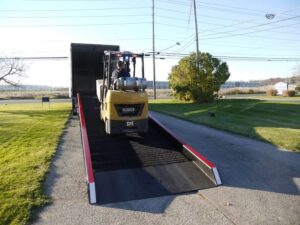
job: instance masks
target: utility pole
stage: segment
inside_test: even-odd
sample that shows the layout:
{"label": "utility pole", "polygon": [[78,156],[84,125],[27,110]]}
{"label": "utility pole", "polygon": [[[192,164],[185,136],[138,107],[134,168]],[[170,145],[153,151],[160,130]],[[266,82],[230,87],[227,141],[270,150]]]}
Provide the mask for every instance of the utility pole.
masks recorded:
{"label": "utility pole", "polygon": [[196,0],[193,0],[194,9],[195,25],[195,30],[196,46],[196,60],[197,68],[199,68],[199,62],[198,58],[199,50],[198,31],[197,19]]}
{"label": "utility pole", "polygon": [[156,74],[155,57],[156,57],[155,52],[155,23],[154,18],[155,14],[153,13],[155,13],[154,8],[155,10],[155,6],[154,1],[156,0],[152,0],[152,39],[153,49],[152,53],[153,57],[153,89],[154,99],[156,99]]}

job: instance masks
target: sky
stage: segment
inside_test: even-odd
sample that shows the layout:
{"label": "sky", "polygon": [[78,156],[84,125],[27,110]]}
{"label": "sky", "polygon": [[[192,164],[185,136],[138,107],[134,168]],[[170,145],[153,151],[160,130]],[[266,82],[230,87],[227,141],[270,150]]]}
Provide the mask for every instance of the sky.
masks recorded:
{"label": "sky", "polygon": [[[70,56],[70,43],[114,44],[120,46],[122,50],[147,53],[152,51],[152,0],[20,0],[0,0],[0,56],[5,57]],[[300,62],[300,0],[254,0],[250,1],[238,0],[197,0],[196,5],[198,26],[199,50],[203,52],[207,52],[227,62],[231,74],[229,81],[243,81],[292,76],[295,68]],[[166,53],[171,53],[176,56],[163,57],[158,55],[156,61],[156,80],[163,81],[167,80],[171,67],[177,64],[181,56],[196,51],[194,13],[192,6],[192,0],[155,0],[155,48],[157,52]],[[27,78],[21,81],[25,84],[32,84],[69,87],[70,83],[70,63],[68,58],[67,60],[25,60]],[[145,72],[147,80],[152,80],[153,74],[152,57],[145,60]],[[236,60],[231,57],[250,57],[251,60]],[[267,19],[267,13],[276,16],[272,19]],[[275,58],[280,58],[280,61],[271,61]]]}

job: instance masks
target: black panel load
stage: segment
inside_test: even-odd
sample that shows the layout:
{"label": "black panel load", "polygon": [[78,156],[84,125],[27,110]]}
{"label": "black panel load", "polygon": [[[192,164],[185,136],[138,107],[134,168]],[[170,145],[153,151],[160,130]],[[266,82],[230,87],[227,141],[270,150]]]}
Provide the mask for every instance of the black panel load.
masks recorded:
{"label": "black panel load", "polygon": [[86,44],[76,43],[71,43],[71,87],[70,96],[72,99],[72,111],[74,115],[77,114],[77,99],[76,97],[78,93],[86,95],[96,95],[96,80],[103,78],[104,69],[103,64],[104,51],[110,50],[111,51],[119,51],[119,46],[113,45]]}
{"label": "black panel load", "polygon": [[76,97],[77,93],[89,95],[96,95],[96,79],[102,79],[103,75],[103,61],[104,51],[108,50],[117,51],[119,50],[119,46],[113,45],[84,44],[72,43],[71,46],[71,82],[72,80],[71,87],[72,97]]}

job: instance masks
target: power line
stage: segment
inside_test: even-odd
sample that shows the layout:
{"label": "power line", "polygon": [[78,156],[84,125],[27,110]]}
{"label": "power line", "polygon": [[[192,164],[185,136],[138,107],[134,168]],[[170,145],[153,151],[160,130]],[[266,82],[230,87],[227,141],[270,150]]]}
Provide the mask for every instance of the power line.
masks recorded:
{"label": "power line", "polygon": [[[214,55],[214,57],[222,59],[230,60],[249,61],[277,61],[275,62],[282,61],[282,62],[289,61],[300,61],[300,57],[275,57],[259,56],[261,57],[253,56],[239,56],[221,55]],[[191,54],[185,53],[179,53],[181,54],[175,53],[162,53],[161,55],[165,57],[169,57],[167,56],[174,57],[179,57],[179,58],[188,56]]]}
{"label": "power line", "polygon": [[[245,23],[252,23],[258,19],[252,19],[250,20],[242,21],[238,21],[238,23],[231,24],[227,25],[224,26],[223,24],[207,23],[208,24],[213,25],[220,26],[220,28],[213,29],[202,31],[203,32],[208,32],[223,29],[227,27],[231,27],[239,25]],[[268,23],[261,24],[256,22],[254,26],[246,27],[239,28],[238,31],[241,29],[251,29],[251,27],[258,27],[267,25],[280,22],[283,21],[297,18],[300,16],[296,16],[292,17],[279,20],[281,21],[276,21]],[[161,7],[158,7],[159,10],[167,11],[181,14],[185,14],[184,12],[176,10],[169,9]],[[279,15],[283,14],[286,12],[292,11],[296,9],[290,9],[292,10],[287,10],[283,12],[279,13]],[[227,18],[219,17],[215,17],[224,20],[228,20]],[[211,34],[206,34],[209,35],[216,35],[213,33]],[[228,32],[232,32],[237,30],[232,30],[234,31],[226,31]],[[217,33],[221,33],[223,32],[219,32]],[[203,35],[201,36],[205,36],[207,35]],[[206,22],[201,22],[204,23]]]}
{"label": "power line", "polygon": [[98,11],[115,10],[122,10],[139,9],[150,9],[151,7],[149,6],[147,7],[119,7],[101,8],[83,8],[63,9],[23,9],[19,10],[13,9],[0,9],[0,12],[64,12],[71,11],[69,12],[78,11]]}
{"label": "power line", "polygon": [[285,28],[288,26],[292,26],[300,24],[300,22],[292,24],[291,24],[275,27],[269,28],[253,31],[243,33],[233,34],[225,36],[213,37],[204,38],[201,40],[206,40],[217,39],[230,37],[237,36],[243,36],[249,34],[257,33],[267,31],[276,29]]}
{"label": "power line", "polygon": [[56,2],[60,1],[58,2],[64,1],[69,2],[67,1],[77,2],[75,1],[79,2],[82,1],[86,2],[90,1],[91,2],[97,2],[95,1],[100,2],[104,2],[119,1],[124,1],[122,0],[25,0],[23,1],[28,1],[37,2],[42,1],[44,2],[49,1],[53,2],[58,1]]}
{"label": "power line", "polygon": [[223,7],[209,6],[200,4],[196,4],[200,6],[199,7],[207,9],[213,11],[222,11],[224,13],[233,13],[242,15],[253,16],[260,16],[263,14],[261,13],[247,12],[243,12],[240,10],[231,9],[221,8]]}
{"label": "power line", "polygon": [[[0,41],[3,42],[11,42],[16,43],[14,42],[27,43],[63,43],[80,42],[95,42],[112,41],[140,41],[149,40],[153,39],[149,37],[131,38],[127,37],[129,38],[110,39],[97,40],[95,39],[74,40],[70,41],[64,40],[29,40],[23,41],[25,40],[18,41],[6,40]],[[168,41],[170,41],[169,39]]]}
{"label": "power line", "polygon": [[182,52],[192,45],[192,43],[193,45],[195,41],[194,36],[194,34],[193,34],[188,38],[187,43],[184,44],[181,48],[177,50],[178,53]]}
{"label": "power line", "polygon": [[0,26],[0,28],[13,28],[20,27],[18,28],[36,27],[77,27],[94,26],[108,26],[129,25],[147,24],[148,24],[152,23],[149,21],[145,21],[143,22],[132,22],[112,23],[94,24],[47,24],[29,25],[10,25]]}
{"label": "power line", "polygon": [[[244,23],[252,23],[257,20],[256,19],[254,20],[240,21],[240,22],[236,24],[232,24],[224,26],[224,28],[228,27],[230,27],[238,25]],[[287,12],[293,11],[297,9],[294,8],[292,9],[286,10],[281,12],[276,15],[278,16],[284,14]],[[261,24],[257,24],[255,25],[262,26],[272,24],[276,22],[276,23],[279,21],[273,21],[275,22]],[[218,30],[222,30],[223,28],[215,28],[217,29],[213,29],[204,31],[205,32],[215,31]],[[244,29],[251,29],[251,27],[247,27],[245,28],[241,28]],[[214,34],[210,34],[208,35],[212,35]],[[296,8],[299,9],[299,8],[300,7]],[[238,31],[240,30],[239,28]],[[286,20],[285,18],[284,20]],[[228,30],[227,32],[229,32]]]}
{"label": "power line", "polygon": [[[214,5],[209,5],[201,3],[197,3],[197,5],[201,6],[202,9],[214,10],[216,11],[229,12],[233,13],[246,15],[253,16],[260,16],[263,14],[260,12],[241,12],[241,9],[231,9],[227,7],[222,7]],[[178,5],[182,6],[189,7],[187,4],[183,4],[175,1],[163,0],[158,0],[160,1],[167,4]]]}
{"label": "power line", "polygon": [[203,4],[210,5],[218,6],[228,8],[240,10],[242,10],[255,12],[262,13],[266,13],[262,10],[253,9],[241,7],[231,6],[223,4],[217,3],[213,3],[201,1],[198,1],[199,4]]}
{"label": "power line", "polygon": [[166,23],[164,23],[156,22],[157,25],[159,25],[171,27],[185,29],[187,28],[184,26],[177,25]]}
{"label": "power line", "polygon": [[69,58],[68,56],[48,56],[44,57],[1,57],[0,60],[65,60]]}
{"label": "power line", "polygon": [[205,36],[204,37],[213,35],[222,34],[230,34],[236,31],[244,30],[248,30],[254,28],[265,26],[272,24],[274,24],[286,21],[295,19],[300,17],[300,16],[294,16],[292,17],[291,17],[275,21],[274,21],[267,23],[260,24],[247,27],[243,28],[235,29],[230,31],[226,31],[220,32],[204,35],[202,35],[202,37]]}
{"label": "power line", "polygon": [[[247,35],[247,38],[255,38],[260,39],[271,40],[275,40],[287,42],[300,42],[300,39],[295,39],[283,38],[279,38],[271,36],[267,36],[253,35]],[[208,39],[202,39],[202,41],[211,40],[207,38]]]}
{"label": "power line", "polygon": [[[255,50],[260,50],[277,51],[279,50],[284,51],[294,51],[295,53],[295,48],[287,48],[285,47],[281,48],[276,46],[275,48],[274,45],[270,46],[264,46],[266,45],[261,46],[257,45],[239,45],[224,43],[222,40],[222,43],[214,43],[216,42],[209,44],[205,44],[205,47],[210,46],[223,46],[230,47],[231,51],[233,47],[234,48],[244,49]],[[299,51],[297,52],[300,52],[300,48]]]}
{"label": "power line", "polygon": [[[168,23],[163,23],[159,22],[155,24],[157,24],[171,27],[183,28],[186,29],[187,27],[186,26],[176,25]],[[213,25],[217,26],[221,26],[223,25],[213,23],[205,22],[200,22],[203,24]]]}
{"label": "power line", "polygon": [[[217,30],[223,29],[229,27],[235,27],[238,25],[245,23],[251,23],[256,25],[252,27],[261,26],[264,24],[258,23],[254,23],[252,22],[256,20],[248,20],[246,21],[238,21],[239,22],[237,23],[227,25],[215,23],[206,22],[202,21],[201,23],[203,24],[214,25],[219,27],[221,28],[217,28],[208,30],[201,31],[201,33],[204,33]],[[186,19],[180,18],[179,17],[165,16],[158,15],[155,17],[160,18],[162,18],[179,21],[185,21],[186,23]],[[209,17],[216,18],[217,18],[221,20],[226,20],[226,18],[222,17],[217,17],[211,16]],[[248,27],[241,27],[236,30],[244,29],[248,29]],[[231,21],[236,21],[238,20],[236,20],[228,19]],[[219,32],[215,34],[222,33],[224,32]],[[197,14],[198,15],[203,16],[205,15]],[[214,33],[212,34],[206,34],[209,35],[213,35]],[[179,26],[177,25],[171,25],[173,26]],[[226,31],[229,32],[231,31]],[[168,24],[170,25],[172,24]],[[204,36],[206,36],[205,34]]]}
{"label": "power line", "polygon": [[123,17],[148,17],[151,15],[140,14],[134,15],[130,14],[124,15],[117,14],[115,15],[82,15],[62,16],[61,15],[57,16],[58,15],[52,16],[0,16],[0,18],[8,18],[12,19],[27,18],[33,19],[37,18],[38,19],[48,19],[65,18],[94,18],[111,17],[116,17],[114,18]]}
{"label": "power line", "polygon": [[[272,51],[279,51],[277,50],[286,51],[291,51],[296,49],[294,47],[289,48],[285,47],[280,48],[281,46],[280,44],[280,47],[274,47],[274,45],[270,46],[269,47],[265,45],[261,46],[257,45],[241,45],[229,44],[223,41],[219,43],[216,43],[216,42],[209,44],[203,44],[203,46],[207,47],[208,45],[210,46],[214,46],[218,45],[225,46],[242,49],[248,49],[252,50],[257,49],[262,49]],[[187,36],[189,37],[185,39],[178,42],[182,43],[180,48],[174,52],[181,52],[188,48],[189,46],[193,44],[193,35],[191,36]],[[280,39],[278,40],[283,40],[286,44],[290,44],[288,43],[286,43],[288,41],[295,41],[300,42],[300,39]],[[172,42],[175,42],[179,40],[177,39],[170,40],[172,39],[167,39],[159,38],[160,40],[164,40]],[[269,40],[271,38],[259,36],[259,37],[254,36],[257,38],[265,38]]]}
{"label": "power line", "polygon": [[[240,56],[220,55],[215,55],[214,57],[222,59],[233,60],[252,61],[277,61],[275,62],[282,61],[300,61],[300,57],[275,57],[259,56],[261,57],[253,56]],[[33,56],[31,57],[4,57],[0,58],[0,60],[6,59],[11,60],[11,59],[16,60],[66,60],[70,58],[67,56],[46,56],[42,57],[38,56]],[[191,54],[185,53],[179,53],[173,52],[175,53],[168,52],[170,53],[161,53],[162,56],[169,57],[167,56],[174,57],[183,57],[188,56]]]}
{"label": "power line", "polygon": [[[239,7],[228,5],[218,3],[214,3],[202,1],[197,1],[197,4],[202,5],[209,5],[217,7],[221,7],[233,9],[240,10],[250,11],[260,13],[265,13],[265,11],[261,10],[247,8],[241,7]],[[187,2],[178,1],[170,0],[160,0],[158,1],[166,2],[179,5],[183,5],[187,6]]]}

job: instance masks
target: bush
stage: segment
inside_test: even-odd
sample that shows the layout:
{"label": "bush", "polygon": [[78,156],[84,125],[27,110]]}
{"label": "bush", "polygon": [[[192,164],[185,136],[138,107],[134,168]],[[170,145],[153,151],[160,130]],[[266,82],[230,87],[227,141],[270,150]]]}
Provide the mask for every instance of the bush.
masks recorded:
{"label": "bush", "polygon": [[266,91],[258,89],[240,89],[236,88],[234,89],[223,89],[219,92],[224,95],[235,95],[252,94],[266,94]]}
{"label": "bush", "polygon": [[[193,53],[188,56],[181,59],[178,63],[178,65],[173,66],[169,75],[169,80],[170,86],[174,93],[177,98],[182,99],[187,101],[200,102],[206,103],[214,101],[214,93],[219,91],[221,85],[228,79],[230,75],[228,67],[226,63],[214,57],[208,53],[201,53],[198,55],[198,59],[196,59],[196,55],[197,54]],[[196,61],[200,62],[199,63],[199,69],[197,66]]]}
{"label": "bush", "polygon": [[246,94],[246,92],[242,90],[236,88],[234,89],[225,90],[221,91],[223,92],[223,94],[229,95],[233,95]]}
{"label": "bush", "polygon": [[266,93],[267,95],[268,96],[276,96],[277,94],[277,90],[275,89],[269,89],[269,91],[268,89]]}
{"label": "bush", "polygon": [[300,92],[300,84],[296,86],[295,89],[296,92]]}
{"label": "bush", "polygon": [[296,93],[295,91],[291,90],[286,90],[288,91],[284,91],[283,94],[284,97],[294,97]]}
{"label": "bush", "polygon": [[248,94],[254,94],[255,93],[253,89],[249,89],[248,92]]}

